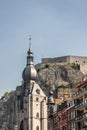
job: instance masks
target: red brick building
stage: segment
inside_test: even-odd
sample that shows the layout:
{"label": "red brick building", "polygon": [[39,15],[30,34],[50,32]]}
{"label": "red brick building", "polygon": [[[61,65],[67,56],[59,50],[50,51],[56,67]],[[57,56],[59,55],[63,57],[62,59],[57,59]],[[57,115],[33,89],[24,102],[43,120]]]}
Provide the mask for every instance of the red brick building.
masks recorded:
{"label": "red brick building", "polygon": [[68,120],[68,130],[76,130],[75,121],[75,102],[73,98],[71,100],[67,102],[67,106]]}
{"label": "red brick building", "polygon": [[52,111],[54,112],[50,114],[52,115],[48,116],[50,117],[49,120],[49,127],[50,125],[49,130],[67,130],[68,128],[68,118],[66,108],[67,110],[67,102],[62,102],[59,106],[59,104],[54,106],[52,109],[54,109]]}
{"label": "red brick building", "polygon": [[58,130],[58,112],[57,111],[53,113],[53,130]]}
{"label": "red brick building", "polygon": [[62,104],[58,106],[58,130],[67,130],[68,126],[68,120],[66,108],[67,108],[67,102],[63,102]]}

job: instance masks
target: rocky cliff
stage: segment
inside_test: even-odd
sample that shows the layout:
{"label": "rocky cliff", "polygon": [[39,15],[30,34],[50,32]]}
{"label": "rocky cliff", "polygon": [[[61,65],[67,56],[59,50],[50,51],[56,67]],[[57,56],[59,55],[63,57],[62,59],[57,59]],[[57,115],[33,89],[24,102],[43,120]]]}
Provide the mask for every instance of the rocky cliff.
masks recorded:
{"label": "rocky cliff", "polygon": [[53,91],[54,89],[54,93],[58,88],[71,88],[71,89],[81,82],[84,76],[85,75],[81,72],[79,67],[78,64],[72,63],[48,63],[46,64],[42,64],[36,65],[36,67],[38,74],[39,83],[42,87],[43,90],[47,93],[48,93],[49,89],[50,86]]}

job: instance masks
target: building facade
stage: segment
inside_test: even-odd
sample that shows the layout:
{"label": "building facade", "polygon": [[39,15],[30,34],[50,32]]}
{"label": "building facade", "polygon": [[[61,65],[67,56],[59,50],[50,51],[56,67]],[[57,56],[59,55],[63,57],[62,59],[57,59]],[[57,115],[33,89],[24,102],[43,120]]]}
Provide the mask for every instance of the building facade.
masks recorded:
{"label": "building facade", "polygon": [[76,124],[75,119],[76,117],[75,112],[75,102],[73,98],[67,102],[67,107],[66,111],[67,109],[68,119],[68,130],[76,130],[76,127],[75,122]]}
{"label": "building facade", "polygon": [[62,104],[60,105],[58,105],[58,130],[67,130],[68,128],[68,118],[66,109],[67,107],[67,102],[62,102]]}
{"label": "building facade", "polygon": [[87,80],[83,81],[80,85],[77,86],[77,91],[75,99],[75,105],[76,117],[76,121],[75,119],[76,123],[76,130],[87,130]]}
{"label": "building facade", "polygon": [[4,119],[0,125],[0,130],[46,130],[48,129],[47,120],[47,98],[46,96],[37,82],[37,74],[36,70],[34,66],[33,59],[33,53],[29,47],[27,59],[27,63],[25,69],[24,69],[22,74],[23,80],[22,85],[16,87],[16,91],[13,92],[11,96],[10,95],[6,102],[5,103],[6,108],[4,113],[2,114],[2,118]]}
{"label": "building facade", "polygon": [[65,102],[67,101],[63,102],[60,104],[54,105],[53,108],[50,109],[52,109],[49,117],[49,123],[50,121],[49,126],[49,130],[67,130],[68,128],[68,116],[66,108],[67,110],[67,102]]}
{"label": "building facade", "polygon": [[23,79],[22,90],[16,91],[18,92],[17,96],[19,99],[19,101],[17,103],[19,102],[20,104],[20,110],[18,110],[19,112],[17,124],[18,126],[18,130],[20,129],[21,130],[47,130],[47,103],[46,105],[47,101],[47,98],[45,94],[44,93],[41,88],[36,81],[37,77],[37,73],[33,63],[33,54],[31,50],[29,48],[27,59],[27,64],[24,70],[22,75]]}

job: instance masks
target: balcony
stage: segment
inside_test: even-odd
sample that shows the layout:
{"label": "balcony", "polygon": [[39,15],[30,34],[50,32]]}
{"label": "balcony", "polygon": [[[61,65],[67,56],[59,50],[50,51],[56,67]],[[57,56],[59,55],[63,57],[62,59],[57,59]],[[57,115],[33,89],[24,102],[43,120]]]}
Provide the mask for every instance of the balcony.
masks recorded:
{"label": "balcony", "polygon": [[79,109],[83,107],[87,106],[87,98],[84,98],[84,100],[79,102],[76,106],[75,104],[75,109]]}
{"label": "balcony", "polygon": [[81,126],[83,127],[78,130],[87,130],[87,125],[83,125],[85,126]]}
{"label": "balcony", "polygon": [[87,128],[80,128],[82,129],[78,129],[81,130],[87,130]]}
{"label": "balcony", "polygon": [[80,98],[82,96],[87,93],[87,86],[85,86],[83,87],[78,89],[77,93],[76,94],[76,98]]}
{"label": "balcony", "polygon": [[86,119],[87,119],[87,112],[85,112],[76,117],[76,122],[80,122]]}

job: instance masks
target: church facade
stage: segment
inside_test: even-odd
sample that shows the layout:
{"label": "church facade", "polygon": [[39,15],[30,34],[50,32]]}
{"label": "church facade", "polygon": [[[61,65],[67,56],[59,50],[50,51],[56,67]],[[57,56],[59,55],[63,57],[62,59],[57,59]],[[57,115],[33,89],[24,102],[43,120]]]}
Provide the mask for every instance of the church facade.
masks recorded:
{"label": "church facade", "polygon": [[5,114],[7,111],[6,118],[6,119],[3,124],[3,121],[0,130],[47,130],[47,98],[46,96],[37,82],[37,74],[36,70],[34,66],[33,59],[33,53],[29,47],[27,59],[27,63],[25,68],[22,73],[23,81],[21,86],[17,86],[16,91],[14,91],[5,104],[7,104],[7,108]]}

